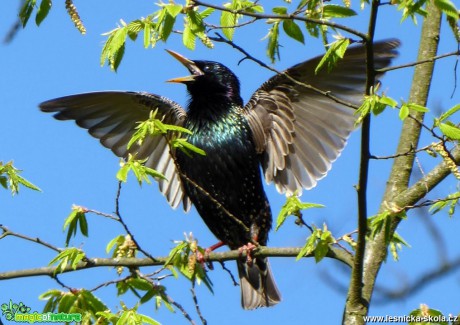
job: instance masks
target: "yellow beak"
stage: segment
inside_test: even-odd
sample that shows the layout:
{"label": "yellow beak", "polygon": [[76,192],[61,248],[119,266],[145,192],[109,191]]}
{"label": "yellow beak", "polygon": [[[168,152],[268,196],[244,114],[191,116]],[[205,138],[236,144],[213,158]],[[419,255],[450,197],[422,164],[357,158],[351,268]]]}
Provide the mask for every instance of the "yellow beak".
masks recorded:
{"label": "yellow beak", "polygon": [[197,76],[200,76],[204,74],[197,66],[193,61],[186,58],[178,53],[171,50],[165,50],[186,67],[192,74],[188,76],[175,78],[167,80],[167,82],[180,83],[184,83],[193,82]]}

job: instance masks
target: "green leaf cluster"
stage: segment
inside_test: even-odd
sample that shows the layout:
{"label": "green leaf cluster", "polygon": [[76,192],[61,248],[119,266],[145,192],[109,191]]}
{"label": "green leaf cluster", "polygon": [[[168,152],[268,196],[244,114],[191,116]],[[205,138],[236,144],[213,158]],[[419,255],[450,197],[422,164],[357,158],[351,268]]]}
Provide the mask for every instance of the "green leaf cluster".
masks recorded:
{"label": "green leaf cluster", "polygon": [[[140,147],[147,137],[158,136],[165,136],[168,140],[171,147],[182,151],[191,157],[193,153],[203,155],[206,153],[201,149],[188,142],[185,138],[179,138],[182,133],[192,134],[192,132],[181,126],[166,124],[156,117],[157,113],[157,110],[150,112],[149,119],[139,123],[127,146],[128,150],[133,148],[134,145]],[[123,182],[127,181],[129,171],[133,172],[140,185],[145,181],[150,184],[149,176],[155,179],[166,179],[164,175],[157,171],[144,165],[148,158],[140,160],[136,158],[135,154],[129,154],[127,160],[120,163],[121,167],[117,174],[117,179]]]}
{"label": "green leaf cluster", "polygon": [[[19,17],[21,21],[23,27],[26,27],[28,21],[33,12],[36,7],[37,0],[25,0],[21,8],[19,13]],[[36,14],[35,21],[38,27],[47,16],[51,8],[52,4],[52,0],[42,0]]]}
{"label": "green leaf cluster", "polygon": [[64,232],[68,228],[67,232],[66,241],[66,247],[69,245],[70,239],[76,235],[78,229],[80,229],[81,234],[88,238],[88,225],[86,215],[87,210],[82,207],[74,205],[71,212],[65,221],[63,228]]}
{"label": "green leaf cluster", "polygon": [[155,284],[155,285],[145,279],[139,277],[130,277],[122,281],[117,282],[116,286],[117,288],[117,295],[120,296],[124,294],[129,291],[133,293],[139,300],[139,304],[143,304],[149,301],[153,298],[155,298],[155,308],[159,309],[163,304],[169,311],[174,312],[174,309],[170,302],[166,293],[166,289],[164,286]]}
{"label": "green leaf cluster", "polygon": [[97,315],[115,325],[138,325],[143,324],[160,325],[160,323],[148,316],[137,312],[138,306],[130,309],[126,305],[122,303],[122,310],[116,313],[113,313],[109,311],[102,311],[97,313]]}
{"label": "green leaf cluster", "polygon": [[332,234],[328,229],[326,224],[324,224],[323,229],[317,228],[313,225],[313,233],[307,238],[306,243],[301,250],[295,259],[298,260],[305,256],[309,255],[312,253],[314,253],[315,260],[318,264],[327,254],[329,250],[329,245],[336,243],[336,239],[332,235]]}
{"label": "green leaf cluster", "polygon": [[[447,320],[450,319],[446,316],[444,316],[442,312],[438,310],[430,308],[426,304],[421,304],[420,308],[412,311],[408,316],[413,316],[417,321],[407,323],[410,325],[447,325],[452,324]],[[430,321],[430,316],[432,320],[433,319],[439,320],[435,322]]]}
{"label": "green leaf cluster", "polygon": [[204,19],[210,15],[215,9],[209,8],[206,9],[201,12],[198,12],[195,7],[191,7],[186,10],[186,15],[184,21],[183,39],[183,43],[188,49],[194,50],[196,45],[196,38],[200,39],[205,46],[209,48],[213,48],[215,46],[205,32],[205,28]]}
{"label": "green leaf cluster", "polygon": [[410,110],[421,112],[425,113],[429,111],[429,109],[421,105],[420,105],[413,103],[405,103],[403,102],[400,108],[399,115],[400,119],[403,120],[409,116]]}
{"label": "green leaf cluster", "polygon": [[109,324],[109,322],[103,318],[97,315],[100,312],[108,311],[108,307],[90,291],[84,289],[80,290],[73,290],[70,292],[65,292],[53,289],[42,294],[39,299],[44,300],[48,300],[43,310],[43,313],[56,313],[79,314],[81,315],[81,321],[78,323],[82,325],[99,324]]}
{"label": "green leaf cluster", "polygon": [[[136,256],[137,252],[137,244],[133,241],[131,236],[128,234],[126,235],[120,235],[116,237],[109,242],[106,247],[106,253],[109,254],[111,250],[113,250],[112,257],[115,258],[132,258]],[[124,267],[119,265],[116,269],[119,276],[123,271]]]}
{"label": "green leaf cluster", "polygon": [[281,209],[278,215],[275,230],[276,232],[283,224],[288,216],[292,215],[298,217],[296,218],[301,218],[302,214],[301,211],[312,208],[321,208],[325,206],[313,203],[301,202],[298,196],[293,195],[287,197],[285,203]]}
{"label": "green leaf cluster", "polygon": [[[391,3],[397,5],[397,9],[402,12],[402,16],[401,21],[403,21],[410,17],[415,24],[417,24],[417,15],[424,17],[427,15],[427,11],[423,8],[427,2],[427,0],[392,0]],[[459,10],[451,0],[433,0],[433,4],[441,11],[445,14],[446,19],[455,37],[458,42],[460,39],[460,30],[458,26],[459,16]]]}
{"label": "green leaf cluster", "polygon": [[36,191],[41,191],[39,188],[18,174],[22,171],[13,166],[13,162],[10,161],[4,164],[0,160],[0,185],[6,189],[10,189],[13,195],[19,193],[19,186],[21,185]]}
{"label": "green leaf cluster", "polygon": [[244,0],[231,0],[233,1],[224,4],[224,7],[232,11],[222,11],[220,18],[220,24],[224,35],[230,40],[232,41],[235,30],[235,26],[237,26],[238,22],[243,16],[241,13],[245,12],[256,13],[263,13],[264,11],[263,6],[259,5],[252,1]]}
{"label": "green leaf cluster", "polygon": [[340,38],[334,42],[329,45],[327,51],[322,58],[315,69],[315,74],[325,66],[327,67],[327,71],[330,72],[336,65],[338,61],[342,59],[351,41],[347,38]]}
{"label": "green leaf cluster", "polygon": [[396,218],[407,219],[406,210],[394,209],[394,211],[387,210],[369,218],[368,221],[369,237],[374,238],[379,232],[385,231],[385,241],[391,253],[394,260],[397,261],[399,258],[398,251],[402,249],[402,246],[410,247],[410,245],[395,231],[391,237],[390,235],[391,219]]}
{"label": "green leaf cluster", "polygon": [[441,115],[440,117],[435,119],[434,126],[439,128],[439,129],[445,137],[446,137],[450,140],[454,140],[456,141],[460,140],[460,128],[455,124],[452,121],[448,120],[449,118],[460,110],[460,104],[454,106]]}
{"label": "green leaf cluster", "polygon": [[430,206],[429,210],[431,214],[435,214],[446,208],[448,208],[448,214],[450,218],[454,215],[456,207],[459,201],[460,197],[460,192],[456,192],[451,194],[450,194],[445,198],[436,202]]}
{"label": "green leaf cluster", "polygon": [[166,179],[166,177],[162,174],[153,169],[146,166],[143,164],[148,160],[146,159],[140,160],[136,159],[134,155],[129,154],[127,161],[121,161],[121,167],[116,176],[119,181],[126,182],[129,171],[132,171],[141,186],[144,181],[149,184],[151,183],[149,177],[156,179]]}
{"label": "green leaf cluster", "polygon": [[[213,284],[207,274],[203,265],[197,261],[197,255],[205,256],[205,250],[196,244],[198,243],[190,236],[183,241],[177,242],[177,245],[170,251],[168,259],[165,263],[165,267],[171,266],[189,280],[193,283],[199,283],[203,282],[210,291],[213,292],[212,288]],[[174,275],[177,277],[177,275],[174,271]],[[170,271],[174,270],[171,267]]]}
{"label": "green leaf cluster", "polygon": [[[279,56],[279,28],[282,27],[287,36],[303,44],[305,43],[305,37],[301,27],[295,19],[298,13],[303,13],[303,17],[317,20],[326,21],[336,18],[341,18],[350,17],[356,15],[355,11],[347,7],[334,4],[325,4],[320,0],[313,0],[311,1],[300,1],[293,14],[290,14],[288,8],[280,6],[272,9],[273,13],[277,14],[281,18],[272,18],[267,21],[271,26],[266,37],[268,41],[267,48],[267,55],[273,63]],[[321,35],[326,44],[327,42],[326,34],[328,30],[327,26],[309,21],[303,23],[307,32],[312,36],[317,38]],[[340,48],[330,50],[325,62],[333,62],[332,54],[335,53],[340,57]]]}
{"label": "green leaf cluster", "polygon": [[363,102],[360,107],[355,113],[358,117],[355,123],[355,126],[361,123],[365,117],[371,113],[375,115],[379,115],[389,106],[393,108],[397,107],[397,102],[393,99],[385,95],[379,95],[375,92],[378,90],[378,86],[371,88],[370,92],[371,94],[365,96]]}
{"label": "green leaf cluster", "polygon": [[159,3],[160,9],[147,17],[135,20],[127,24],[122,19],[120,22],[121,26],[107,33],[103,34],[108,36],[103,48],[100,61],[102,66],[107,62],[112,70],[117,70],[124,54],[127,37],[134,41],[137,39],[139,33],[143,31],[144,35],[143,42],[145,48],[154,47],[158,41],[166,42],[172,31],[177,17],[184,9],[182,5],[171,3],[166,4]]}
{"label": "green leaf cluster", "polygon": [[82,250],[75,247],[71,247],[63,250],[54,258],[49,262],[49,265],[57,264],[54,273],[62,272],[68,267],[66,266],[70,266],[75,270],[78,264],[85,258],[85,254]]}

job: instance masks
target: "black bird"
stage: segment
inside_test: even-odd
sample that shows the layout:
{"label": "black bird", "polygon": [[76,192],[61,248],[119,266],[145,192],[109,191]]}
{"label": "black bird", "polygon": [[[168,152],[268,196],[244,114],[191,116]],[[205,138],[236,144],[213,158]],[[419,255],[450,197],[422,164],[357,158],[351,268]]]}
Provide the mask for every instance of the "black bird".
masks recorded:
{"label": "black bird", "polygon": [[[178,104],[164,97],[144,92],[109,91],[80,94],[54,99],[40,104],[41,111],[54,113],[57,120],[74,120],[118,156],[126,158],[129,153],[136,153],[139,159],[147,158],[146,165],[164,174],[168,180],[159,180],[160,191],[165,195],[170,205],[175,208],[182,202],[186,212],[193,203],[206,224],[216,237],[234,250],[253,241],[266,246],[272,222],[270,206],[263,188],[260,166],[267,183],[274,182],[278,191],[290,195],[315,186],[317,181],[324,177],[343,148],[356,120],[353,110],[341,103],[345,102],[359,105],[362,100],[366,80],[365,47],[358,45],[348,49],[344,57],[331,72],[324,69],[314,73],[320,57],[299,64],[271,78],[256,91],[245,106],[240,95],[240,85],[236,76],[224,65],[210,61],[192,61],[172,51],[167,51],[190,70],[190,76],[169,80],[186,84],[190,97],[187,112]],[[266,258],[255,258],[254,263],[237,262],[242,294],[242,304],[245,309],[276,305],[281,299]],[[207,152],[205,156],[195,155],[191,157],[169,147],[165,137],[152,137],[145,140],[141,146],[135,145],[128,150],[127,144],[134,132],[137,122],[147,120],[152,110],[158,110],[165,123],[183,126],[194,132],[187,140]],[[385,68],[397,54],[398,40],[388,40],[374,44],[374,68]],[[291,78],[310,86],[306,87],[294,82]],[[329,95],[318,93],[318,89]]]}

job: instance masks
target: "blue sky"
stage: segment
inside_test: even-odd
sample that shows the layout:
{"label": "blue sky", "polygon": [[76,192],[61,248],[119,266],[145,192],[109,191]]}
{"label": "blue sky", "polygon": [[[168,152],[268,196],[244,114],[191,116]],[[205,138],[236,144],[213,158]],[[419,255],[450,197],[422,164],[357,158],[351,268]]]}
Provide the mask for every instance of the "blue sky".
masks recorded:
{"label": "blue sky", "polygon": [[[242,55],[224,44],[216,44],[216,49],[210,50],[199,44],[193,53],[182,46],[180,36],[173,35],[166,45],[160,43],[155,49],[144,49],[141,42],[128,42],[125,57],[117,73],[99,65],[99,57],[105,38],[101,34],[114,28],[121,17],[126,22],[149,14],[155,10],[150,1],[103,1],[76,3],[88,33],[82,37],[73,26],[65,11],[64,4],[56,2],[48,17],[38,29],[32,19],[26,29],[21,31],[10,45],[0,45],[0,139],[0,161],[14,160],[15,166],[25,171],[22,175],[40,187],[41,193],[24,189],[14,198],[8,191],[0,191],[0,222],[12,230],[62,246],[66,238],[61,226],[73,203],[109,213],[113,212],[117,183],[115,175],[119,167],[119,159],[71,122],[59,122],[39,111],[37,105],[44,100],[76,93],[103,90],[126,90],[147,91],[168,97],[185,106],[187,101],[185,86],[165,83],[167,79],[184,75],[186,70],[165,52],[165,48],[177,51],[192,59],[216,60],[225,64],[240,77],[244,101],[272,74],[247,60],[238,65]],[[312,258],[296,262],[292,258],[271,258],[271,265],[284,301],[276,307],[248,312],[241,309],[239,288],[233,286],[226,272],[216,263],[214,271],[209,274],[214,284],[214,296],[203,286],[196,288],[202,311],[209,324],[246,324],[313,323],[336,324],[341,320],[348,282],[348,270],[333,260],[324,260],[317,265]],[[158,190],[156,184],[140,188],[133,177],[122,187],[121,212],[138,242],[154,256],[165,256],[173,246],[172,240],[182,240],[185,233],[192,232],[202,246],[207,247],[216,242],[195,211],[185,214],[180,209],[172,211]],[[448,259],[460,255],[457,241],[459,221],[442,214],[429,217],[420,213],[411,213],[407,221],[402,222],[398,232],[412,245],[402,250],[399,263],[389,258],[378,277],[378,286],[392,290],[404,287],[428,269],[434,268],[442,258],[423,221],[430,218],[447,241],[443,251]],[[356,195],[353,185],[357,183],[359,152],[359,130],[352,134],[347,147],[327,177],[312,190],[304,192],[303,200],[327,205],[325,209],[311,210],[304,215],[305,221],[320,226],[325,221],[336,237],[356,229]],[[371,306],[370,315],[405,315],[423,303],[447,313],[458,313],[460,277],[458,271],[422,289],[407,299]],[[384,6],[379,17],[376,39],[397,37],[402,40],[401,54],[395,65],[415,61],[420,31],[409,21],[400,23],[400,15],[394,7]],[[31,243],[9,237],[0,241],[0,271],[44,266],[54,257],[54,253]],[[36,298],[46,290],[60,287],[54,280],[42,277],[0,282],[0,302],[21,301],[39,312],[45,304]],[[458,90],[450,99],[454,86],[454,57],[437,63],[429,104],[433,111],[428,117],[459,102]],[[78,237],[72,240],[72,245],[83,248],[89,257],[103,257],[106,243],[123,232],[120,226],[109,220],[90,215],[90,238]],[[371,150],[374,155],[390,155],[394,152],[401,123],[397,116],[399,112],[390,110],[373,120]],[[281,61],[274,66],[280,70],[323,53],[321,41],[307,38],[305,46],[282,36]],[[262,39],[269,26],[259,22],[235,34],[235,42],[266,62],[265,51],[266,41]],[[383,192],[390,165],[390,161],[373,161],[370,168],[369,191],[369,215],[376,213]],[[107,267],[62,276],[61,280],[71,287],[93,287],[114,277],[115,272]],[[383,79],[383,88],[392,98],[407,100],[413,68],[390,73]],[[274,246],[302,246],[308,233],[295,225],[291,219],[277,232],[271,233],[269,245]],[[184,306],[198,323],[187,280],[164,279],[170,296]],[[178,312],[174,315],[164,308],[156,312],[150,302],[139,310],[164,324],[187,324],[186,319]],[[15,21],[18,4],[9,0],[0,10],[0,36],[4,35]],[[107,287],[94,293],[115,311],[119,306],[114,287]],[[275,217],[285,199],[271,185],[266,189]],[[450,178],[430,194],[430,198],[439,198],[456,190],[456,182]],[[455,50],[450,30],[444,25],[439,54]],[[341,22],[366,31],[367,10],[358,17]],[[421,154],[419,162],[425,173],[439,161]],[[130,307],[137,301],[128,295],[120,298]],[[433,141],[425,135],[420,142],[423,146]],[[228,267],[235,271],[234,263],[227,263]]]}

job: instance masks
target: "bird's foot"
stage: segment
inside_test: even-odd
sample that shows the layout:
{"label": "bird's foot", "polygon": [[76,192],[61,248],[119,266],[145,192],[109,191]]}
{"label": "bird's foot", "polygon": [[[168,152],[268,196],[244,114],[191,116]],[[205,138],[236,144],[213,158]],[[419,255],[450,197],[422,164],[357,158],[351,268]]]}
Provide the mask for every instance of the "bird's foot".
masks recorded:
{"label": "bird's foot", "polygon": [[206,265],[210,270],[213,270],[213,267],[212,262],[208,261],[209,255],[210,253],[216,249],[225,245],[222,241],[219,242],[205,249],[203,254],[199,251],[196,252],[197,260],[201,265],[202,263],[203,269]]}
{"label": "bird's foot", "polygon": [[246,254],[246,262],[250,267],[253,263],[253,254],[254,250],[259,246],[254,245],[253,243],[249,242],[249,243],[237,249],[242,257],[243,253]]}

